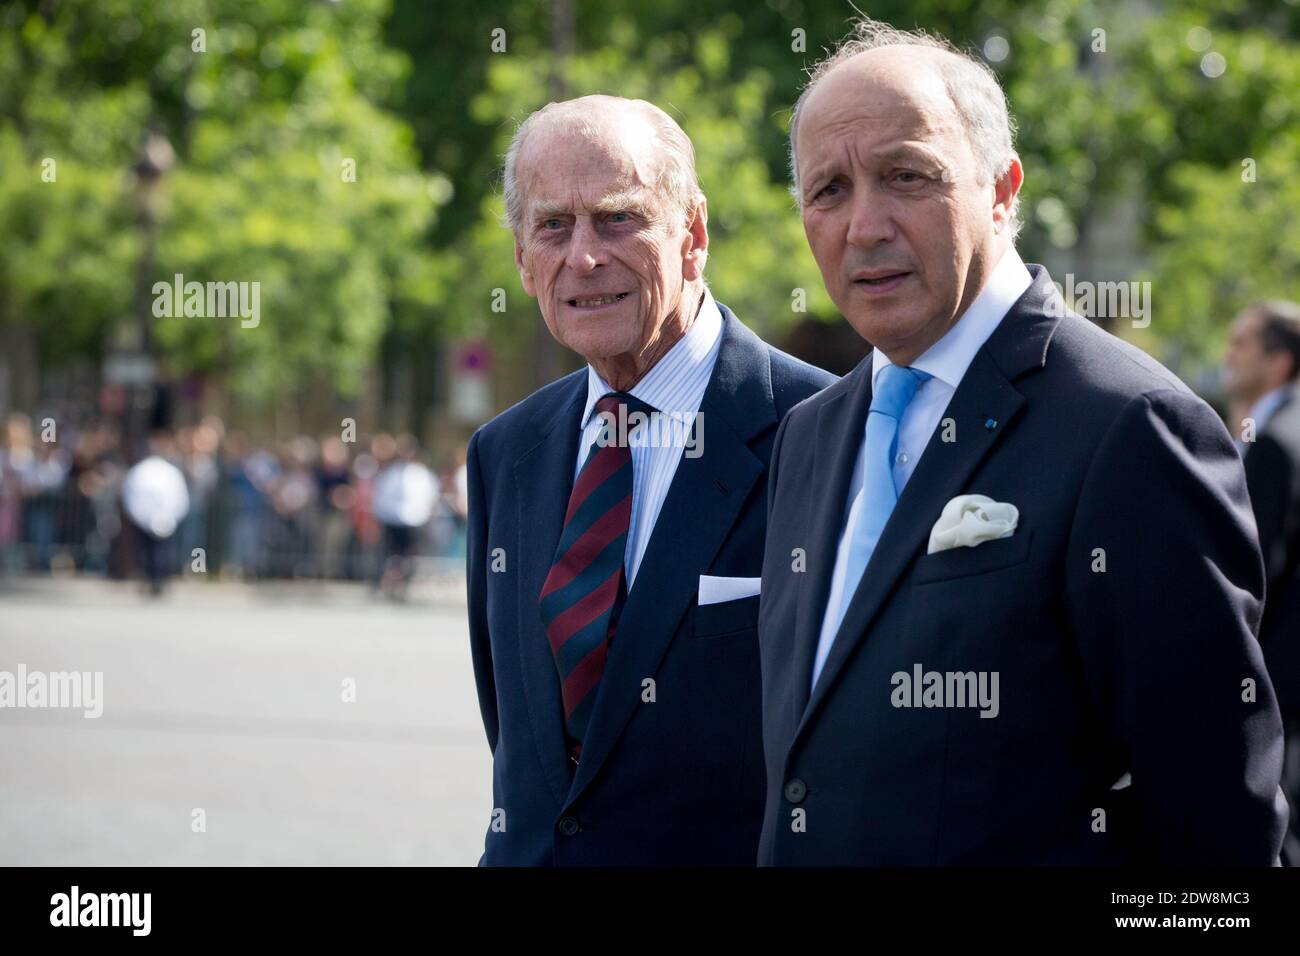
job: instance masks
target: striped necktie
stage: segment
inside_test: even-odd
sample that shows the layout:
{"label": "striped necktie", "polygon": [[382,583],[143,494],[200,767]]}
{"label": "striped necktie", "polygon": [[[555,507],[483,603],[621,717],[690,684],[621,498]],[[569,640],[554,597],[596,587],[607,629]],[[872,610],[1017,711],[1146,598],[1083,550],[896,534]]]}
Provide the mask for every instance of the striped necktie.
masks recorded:
{"label": "striped necktie", "polygon": [[541,612],[561,683],[564,715],[574,763],[578,759],[618,618],[626,593],[624,560],[633,502],[633,468],[630,448],[619,440],[618,423],[626,420],[627,411],[653,411],[648,405],[625,393],[611,392],[596,402],[595,411],[615,426],[606,428],[592,446],[574,483],[555,557],[540,595]]}

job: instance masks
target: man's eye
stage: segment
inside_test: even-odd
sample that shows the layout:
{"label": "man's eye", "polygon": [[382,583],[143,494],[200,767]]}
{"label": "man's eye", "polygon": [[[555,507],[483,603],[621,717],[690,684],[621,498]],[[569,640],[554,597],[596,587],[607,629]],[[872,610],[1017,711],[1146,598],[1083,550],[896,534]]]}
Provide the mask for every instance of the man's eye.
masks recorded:
{"label": "man's eye", "polygon": [[562,221],[557,218],[552,218],[543,221],[542,226],[543,230],[552,230],[560,228],[562,225]]}
{"label": "man's eye", "polygon": [[816,193],[815,198],[834,198],[844,188],[841,184],[832,182],[828,184]]}
{"label": "man's eye", "polygon": [[902,185],[915,185],[926,181],[927,177],[914,171],[908,170],[902,170],[895,174],[894,180]]}
{"label": "man's eye", "polygon": [[627,222],[631,220],[631,215],[626,212],[614,212],[609,217],[609,221],[617,223]]}

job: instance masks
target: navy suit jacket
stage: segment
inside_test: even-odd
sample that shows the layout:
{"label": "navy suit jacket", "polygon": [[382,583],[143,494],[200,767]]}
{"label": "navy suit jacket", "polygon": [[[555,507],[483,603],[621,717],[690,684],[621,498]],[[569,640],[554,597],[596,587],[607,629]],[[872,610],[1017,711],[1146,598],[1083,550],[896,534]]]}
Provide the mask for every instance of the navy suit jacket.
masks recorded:
{"label": "navy suit jacket", "polygon": [[1279,406],[1252,443],[1247,445],[1244,461],[1248,487],[1259,530],[1267,577],[1265,606],[1259,636],[1282,713],[1300,727],[1300,398],[1292,396]]}
{"label": "navy suit jacket", "polygon": [[[845,512],[845,498],[871,397],[870,358],[841,381],[792,410],[779,429],[769,482],[770,504],[759,627],[768,785],[760,864],[974,865],[1163,863],[1272,865],[1278,857],[1286,814],[1280,789],[1282,725],[1256,637],[1263,591],[1263,568],[1241,462],[1219,417],[1158,362],[1067,310],[1042,266],[1030,266],[1033,283],[978,352],[946,411],[899,500],[852,600],[815,689],[809,681]],[[1020,509],[1012,536],[927,555],[930,530],[950,498],[979,493]],[[963,681],[937,707],[901,694],[917,667],[940,674],[998,676],[998,715],[960,704]],[[791,556],[798,548],[806,555],[806,571]]]}
{"label": "navy suit jacket", "polygon": [[[836,378],[766,345],[722,305],[720,352],[701,404],[702,455],[681,459],[623,610],[599,689],[576,776],[566,753],[559,681],[537,602],[555,553],[574,476],[587,383],[585,367],[545,387],[477,430],[469,445],[468,604],[473,660],[482,717],[493,756],[494,821],[487,826],[484,865],[754,865],[763,801],[757,596],[698,607],[698,576],[760,576],[766,516],[766,471],[776,427],[788,409]],[[654,679],[653,702],[644,683]]]}

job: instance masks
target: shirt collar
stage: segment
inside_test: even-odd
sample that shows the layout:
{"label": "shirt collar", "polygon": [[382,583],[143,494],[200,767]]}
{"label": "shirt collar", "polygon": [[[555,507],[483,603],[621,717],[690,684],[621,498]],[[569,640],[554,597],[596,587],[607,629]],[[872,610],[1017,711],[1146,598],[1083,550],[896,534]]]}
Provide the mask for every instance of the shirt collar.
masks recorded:
{"label": "shirt collar", "polygon": [[[698,313],[680,340],[627,392],[657,410],[684,413],[696,411],[703,397],[703,387],[698,395],[681,396],[680,382],[691,377],[683,374],[689,369],[714,360],[720,340],[722,315],[707,286]],[[589,363],[587,397],[579,428],[585,429],[600,398],[614,390]]]}
{"label": "shirt collar", "polygon": [[1294,392],[1294,386],[1289,384],[1275,389],[1260,397],[1251,408],[1248,417],[1254,420],[1257,432],[1263,429],[1267,422],[1278,409]]}
{"label": "shirt collar", "polygon": [[[1014,247],[1009,246],[989,276],[984,286],[967,310],[939,341],[935,343],[912,363],[912,367],[926,372],[955,390],[975,356],[1013,305],[1032,284],[1032,277]],[[892,362],[882,349],[877,348],[872,351],[872,374],[873,392],[881,370]]]}

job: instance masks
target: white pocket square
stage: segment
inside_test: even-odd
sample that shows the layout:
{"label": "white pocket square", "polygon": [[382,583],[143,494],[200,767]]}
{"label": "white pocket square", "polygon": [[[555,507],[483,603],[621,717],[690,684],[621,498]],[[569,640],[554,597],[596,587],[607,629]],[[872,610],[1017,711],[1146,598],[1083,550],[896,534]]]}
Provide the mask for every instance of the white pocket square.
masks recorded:
{"label": "white pocket square", "polygon": [[968,494],[955,497],[949,501],[931,530],[927,552],[929,554],[958,547],[973,547],[983,542],[1011,536],[1017,527],[1019,512],[1014,505],[995,501],[987,496],[976,494]]}
{"label": "white pocket square", "polygon": [[726,577],[699,575],[698,605],[714,604],[760,595],[761,577]]}

